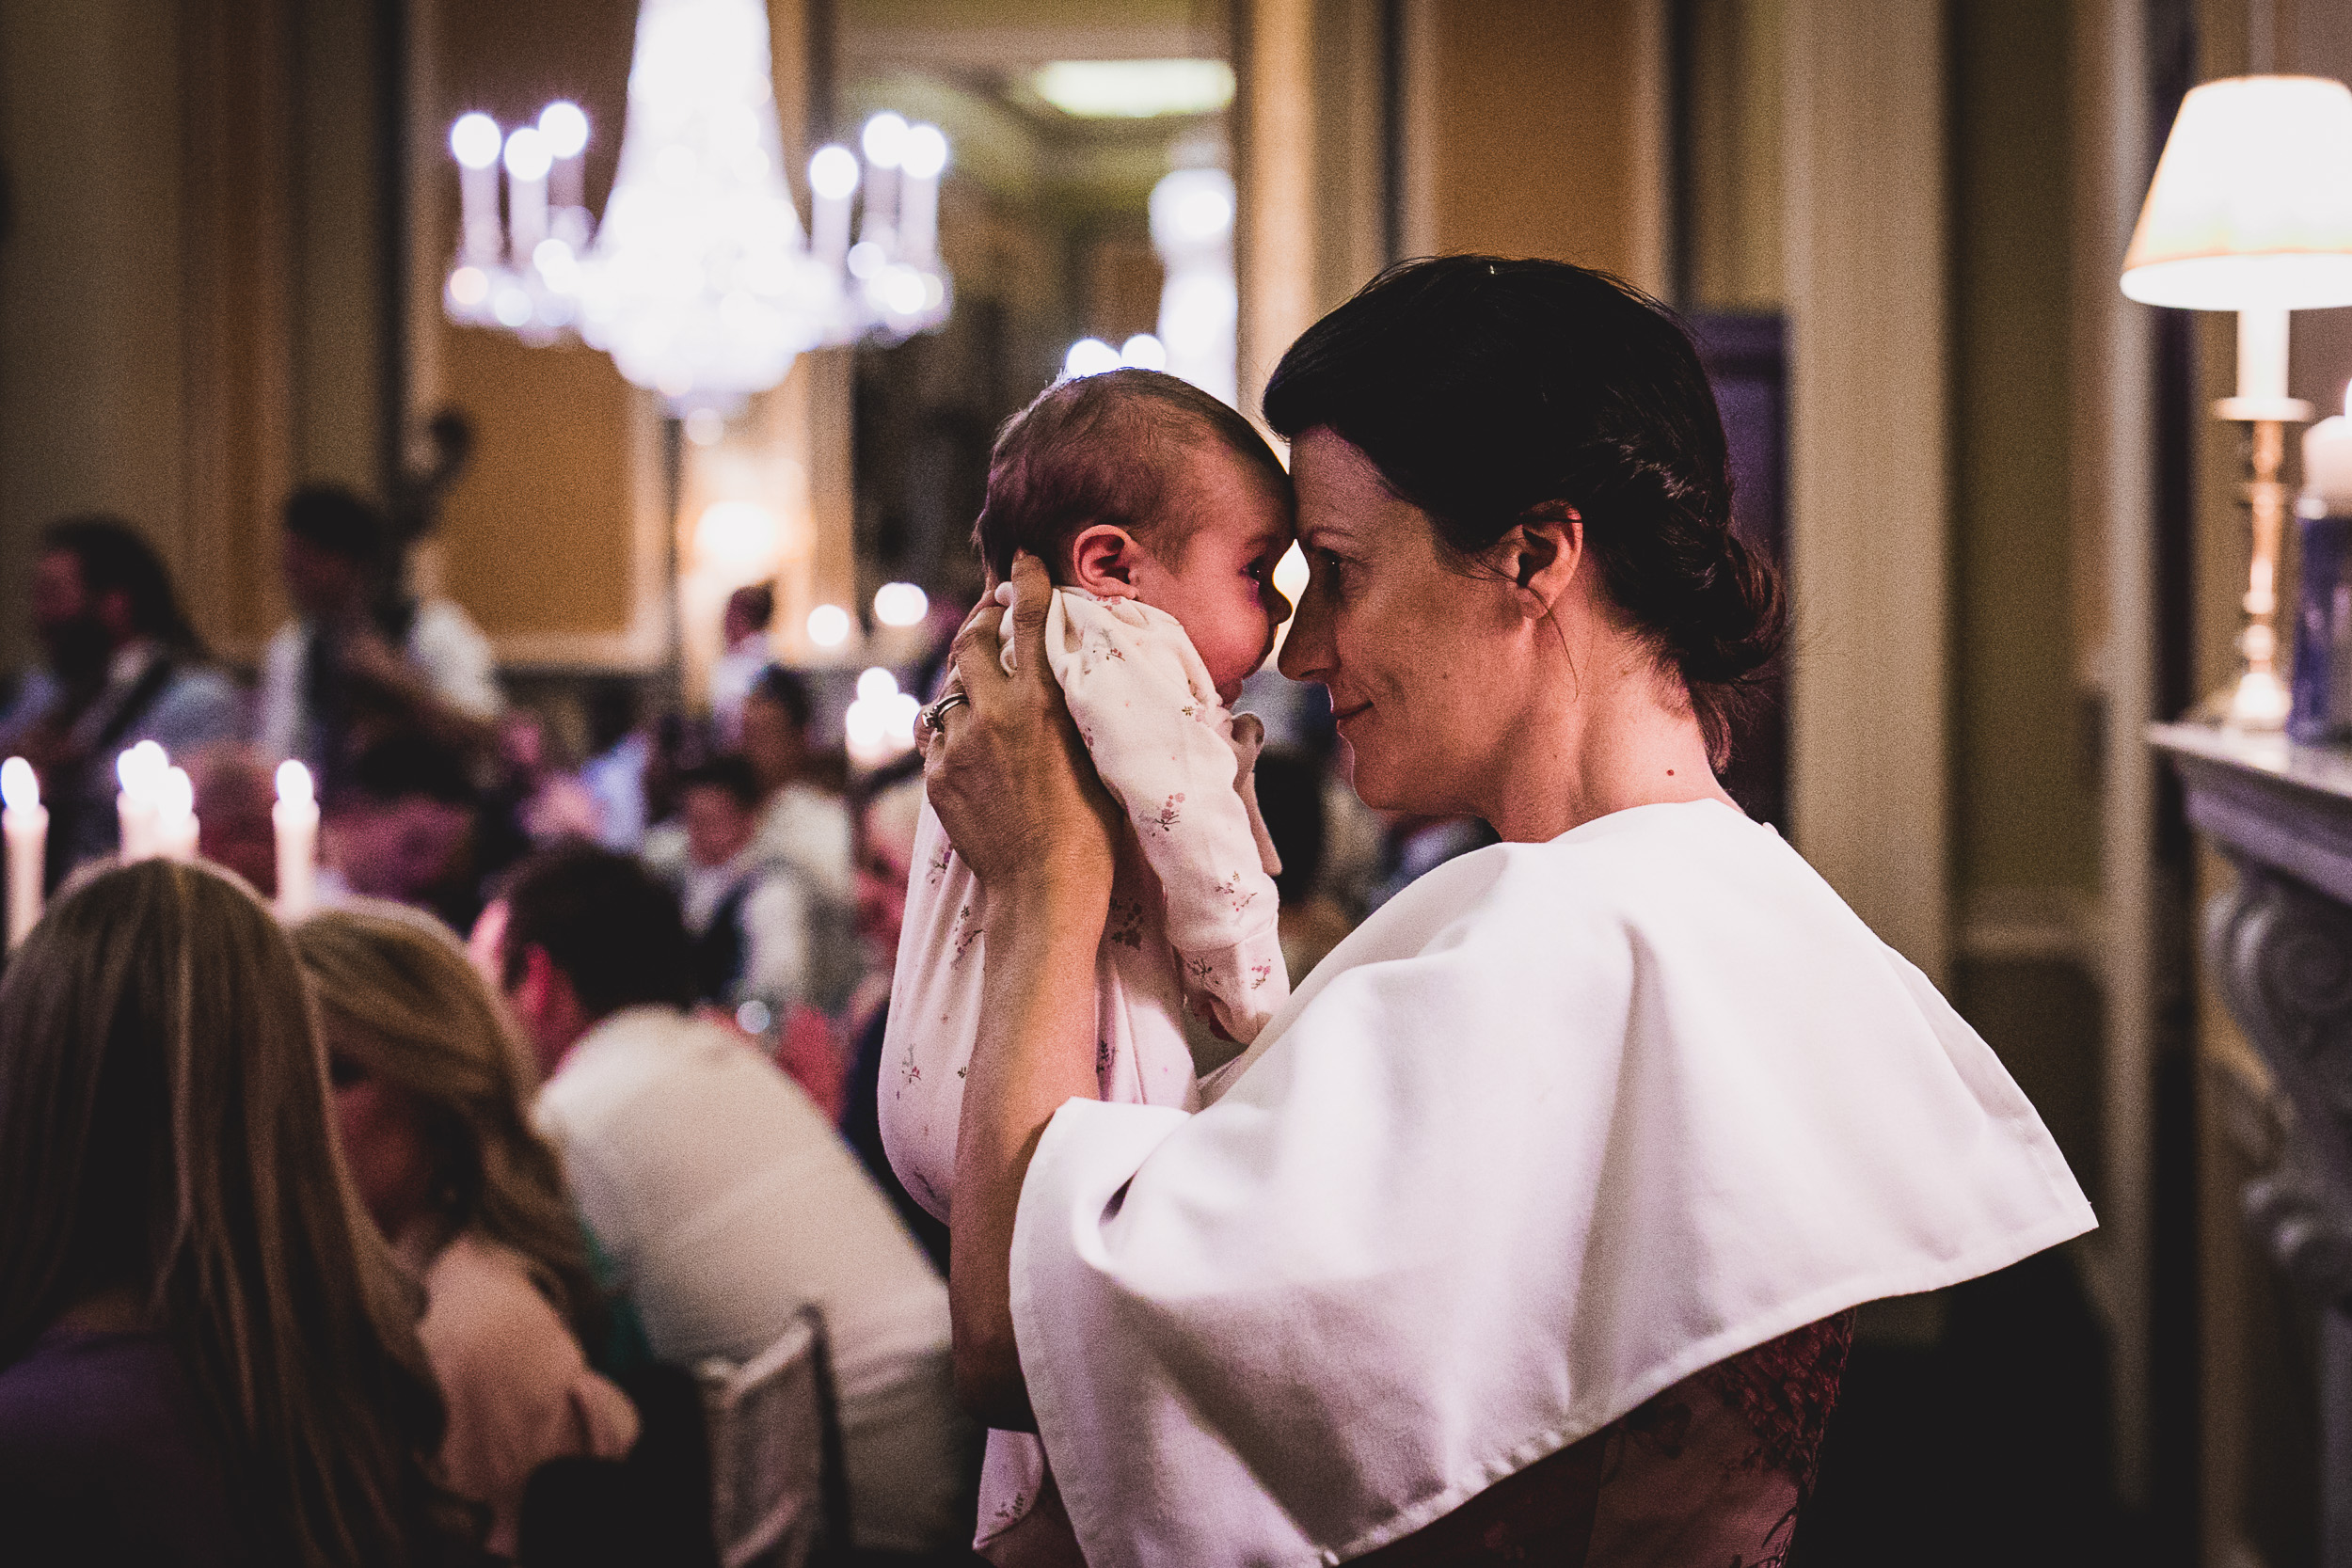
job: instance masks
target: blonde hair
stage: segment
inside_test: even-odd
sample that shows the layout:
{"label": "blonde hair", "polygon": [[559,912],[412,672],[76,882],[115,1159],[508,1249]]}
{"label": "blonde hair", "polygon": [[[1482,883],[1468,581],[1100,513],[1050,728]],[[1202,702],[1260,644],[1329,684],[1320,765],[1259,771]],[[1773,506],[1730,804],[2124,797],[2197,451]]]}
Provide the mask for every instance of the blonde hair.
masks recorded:
{"label": "blonde hair", "polygon": [[329,1043],[373,1077],[413,1095],[423,1108],[425,1142],[434,1168],[436,1215],[449,1236],[469,1229],[516,1253],[540,1290],[587,1343],[600,1334],[602,1304],[588,1267],[584,1238],[568,1199],[555,1151],[529,1126],[526,1108],[536,1080],[530,1059],[462,946],[437,924],[401,906],[369,901],[318,913],[293,928],[292,942],[317,1000]]}
{"label": "blonde hair", "polygon": [[228,1459],[238,1509],[279,1557],[307,1565],[405,1564],[456,1513],[429,1477],[444,1415],[414,1331],[418,1299],[372,1226],[343,1168],[326,1100],[324,1055],[293,951],[273,919],[240,883],[195,866],[152,860],[95,877],[57,903],[13,958],[0,986],[0,1366],[15,1360],[69,1308],[109,1291],[130,1291],[168,1342]]}

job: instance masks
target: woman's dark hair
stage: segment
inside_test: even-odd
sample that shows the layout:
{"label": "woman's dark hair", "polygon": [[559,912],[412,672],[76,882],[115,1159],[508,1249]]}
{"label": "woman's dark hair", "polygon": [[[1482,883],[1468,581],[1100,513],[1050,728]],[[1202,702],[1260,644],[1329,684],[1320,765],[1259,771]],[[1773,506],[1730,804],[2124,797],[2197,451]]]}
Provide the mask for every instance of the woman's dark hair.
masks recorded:
{"label": "woman's dark hair", "polygon": [[314,1568],[389,1568],[437,1560],[436,1543],[459,1513],[429,1471],[443,1436],[444,1405],[414,1329],[419,1300],[366,1214],[339,1153],[312,1006],[288,937],[245,885],[200,866],[151,859],[96,876],[55,905],[9,963],[0,992],[0,1367],[15,1362],[66,1309],[111,1291],[122,1292],[169,1343],[206,1429],[225,1458],[234,1506],[262,1538],[256,1560]]}
{"label": "woman's dark hair", "polygon": [[543,851],[521,864],[505,889],[508,919],[503,938],[502,966],[509,990],[521,984],[526,949],[538,945],[570,982],[586,1015],[593,1021],[631,1006],[691,1006],[696,993],[691,947],[675,895],[635,859],[591,847],[572,846]]}
{"label": "woman's dark hair", "polygon": [[194,657],[204,657],[205,649],[181,607],[167,568],[152,546],[128,523],[110,515],[93,515],[62,519],[47,526],[40,535],[40,549],[69,554],[75,561],[83,590],[91,599],[117,591],[124,594],[133,629],[176,653]]}
{"label": "woman's dark hair", "polygon": [[1285,353],[1263,394],[1266,421],[1287,438],[1324,426],[1364,453],[1394,494],[1427,513],[1439,538],[1456,555],[1473,558],[1549,503],[1575,509],[1606,593],[1682,679],[1717,768],[1727,759],[1733,721],[1786,638],[1786,610],[1776,574],[1734,533],[1727,446],[1714,398],[1687,331],[1661,304],[1607,274],[1557,261],[1459,256],[1398,263],[1311,326]]}

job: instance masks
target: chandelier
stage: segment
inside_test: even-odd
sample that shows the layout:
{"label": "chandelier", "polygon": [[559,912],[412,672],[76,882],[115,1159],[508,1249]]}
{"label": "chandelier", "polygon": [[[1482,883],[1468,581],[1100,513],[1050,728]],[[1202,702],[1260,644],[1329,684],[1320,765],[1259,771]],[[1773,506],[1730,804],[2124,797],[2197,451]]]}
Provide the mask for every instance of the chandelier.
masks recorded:
{"label": "chandelier", "polygon": [[[584,112],[566,101],[548,104],[535,123],[506,131],[486,114],[468,113],[453,125],[449,145],[461,171],[461,236],[442,298],[453,323],[509,331],[532,345],[576,337],[610,355],[626,380],[663,394],[675,415],[732,412],[747,396],[779,385],[800,353],[872,338],[890,342],[939,325],[948,314],[952,288],[936,254],[937,191],[948,152],[943,133],[885,112],[867,121],[861,139],[865,159],[837,144],[820,148],[809,162],[810,224],[804,231],[785,180],[765,8],[759,0],[643,0],[628,91],[628,103],[616,179],[594,238],[582,191],[582,157],[591,131]],[[852,245],[852,204],[863,188],[862,227]],[[503,222],[499,202],[500,168],[506,174]]]}

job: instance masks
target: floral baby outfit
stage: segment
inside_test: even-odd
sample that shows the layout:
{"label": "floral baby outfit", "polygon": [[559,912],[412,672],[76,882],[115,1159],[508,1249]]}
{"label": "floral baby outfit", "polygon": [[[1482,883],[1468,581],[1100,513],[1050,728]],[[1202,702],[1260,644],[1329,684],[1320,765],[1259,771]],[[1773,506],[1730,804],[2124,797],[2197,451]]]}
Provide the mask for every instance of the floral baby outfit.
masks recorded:
{"label": "floral baby outfit", "polygon": [[[1045,656],[1102,780],[1129,824],[1118,844],[1109,912],[1095,965],[1098,1081],[1103,1101],[1196,1109],[1200,1100],[1182,1015],[1187,1008],[1247,1045],[1290,993],[1277,927],[1276,858],[1256,810],[1251,775],[1264,731],[1254,716],[1229,714],[1180,622],[1134,599],[1103,599],[1067,587],[1055,592],[1045,627]],[[926,802],[918,823],[915,860],[897,961],[879,1093],[881,1132],[895,1170],[918,1203],[947,1221],[962,1090],[979,1022],[986,919],[985,894]],[[982,1545],[1027,1513],[1046,1472],[1042,1449],[1031,1434],[990,1433],[977,1540]],[[1014,667],[1009,624],[1003,660]]]}

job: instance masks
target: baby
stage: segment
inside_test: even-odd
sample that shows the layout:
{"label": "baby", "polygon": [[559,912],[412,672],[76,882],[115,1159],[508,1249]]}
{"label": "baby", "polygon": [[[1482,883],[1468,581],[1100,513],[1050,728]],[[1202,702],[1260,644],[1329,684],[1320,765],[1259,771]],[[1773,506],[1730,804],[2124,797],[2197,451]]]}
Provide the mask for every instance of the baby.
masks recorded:
{"label": "baby", "polygon": [[[1263,437],[1233,409],[1169,374],[1125,369],[1056,385],[1007,425],[994,448],[976,541],[995,581],[1008,580],[1017,549],[1038,555],[1058,584],[1045,626],[1045,655],[1101,778],[1124,813],[1107,923],[1095,965],[1099,1085],[1103,1100],[1197,1108],[1197,1073],[1182,1016],[1188,1010],[1234,1041],[1249,1043],[1288,994],[1272,874],[1279,869],[1249,784],[1263,726],[1229,711],[1244,679],[1263,662],[1291,608],[1271,585],[1273,567],[1295,537],[1290,481]],[[884,1046],[879,1111],[885,1149],[910,1194],[947,1221],[961,1099],[979,1020],[986,918],[983,893],[926,803],[921,816]],[[983,1548],[1028,1513],[1045,1478],[1044,1453],[1033,1435],[990,1433],[976,1544]]]}

